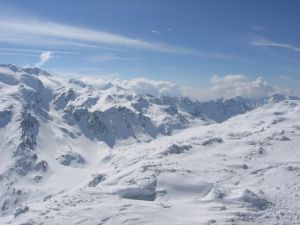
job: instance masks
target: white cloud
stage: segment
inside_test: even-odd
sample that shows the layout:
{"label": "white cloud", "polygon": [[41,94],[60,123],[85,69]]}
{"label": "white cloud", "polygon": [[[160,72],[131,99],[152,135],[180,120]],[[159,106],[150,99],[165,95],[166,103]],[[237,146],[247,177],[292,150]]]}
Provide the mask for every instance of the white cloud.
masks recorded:
{"label": "white cloud", "polygon": [[[0,47],[1,52],[2,51],[15,52],[22,52],[39,53],[46,52],[48,51],[50,50],[45,50],[31,49],[15,48],[10,48]],[[54,50],[49,51],[51,52],[59,54],[77,54],[76,52],[70,51],[64,51]]]}
{"label": "white cloud", "polygon": [[178,96],[189,97],[197,100],[204,101],[221,98],[230,99],[239,96],[247,98],[258,98],[268,96],[277,93],[287,95],[295,95],[299,96],[300,92],[296,90],[277,87],[271,85],[261,77],[252,80],[243,75],[236,74],[232,75],[219,76],[215,75],[211,77],[209,88],[201,88],[185,87],[169,81],[160,81],[143,78],[138,78],[130,80],[125,80],[115,77],[96,78],[96,76],[90,77],[85,77],[79,78],[84,82],[95,87],[103,88],[109,84],[117,85],[125,89],[133,91],[142,94],[149,94],[155,96],[160,96],[164,95],[171,96]]}
{"label": "white cloud", "polygon": [[[0,55],[11,56],[18,56],[25,57],[23,56],[30,57],[40,57],[41,59],[41,54],[47,52],[51,52],[51,54],[55,53],[56,57],[69,55],[70,54],[78,54],[78,53],[70,51],[65,51],[53,50],[49,51],[34,49],[13,48],[10,48],[0,47]],[[48,53],[47,54],[42,56],[44,61]],[[40,63],[44,64],[43,63],[42,61],[38,63],[34,66],[36,66]],[[30,66],[29,64],[28,67]]]}
{"label": "white cloud", "polygon": [[276,93],[279,94],[294,96],[300,96],[300,92],[298,90],[280,87],[270,85],[266,80],[261,77],[257,77],[256,79],[252,80],[243,75],[235,74],[233,75],[226,75],[222,77],[216,75],[212,77],[210,83],[210,87],[206,89],[199,89],[187,87],[183,87],[181,90],[181,94],[185,96],[191,97],[195,99],[203,100],[207,100],[221,98],[230,99],[239,96],[247,98],[258,98],[262,97],[269,96]]}
{"label": "white cloud", "polygon": [[211,80],[212,87],[209,89],[217,94],[222,95],[227,98],[238,96],[251,97],[260,97],[265,96],[269,94],[273,91],[273,88],[261,77],[259,77],[255,80],[250,80],[244,76],[242,75],[227,75],[223,77],[215,76],[213,76]]}
{"label": "white cloud", "polygon": [[151,80],[143,78],[138,78],[136,79],[130,80],[126,80],[122,82],[122,86],[125,88],[127,87],[132,90],[142,94],[150,94],[155,96],[162,95],[174,96],[178,96],[181,94],[180,91],[180,86],[179,86],[174,83],[166,81],[161,81]]}
{"label": "white cloud", "polygon": [[198,90],[191,88],[183,88],[182,93],[197,99],[206,100],[219,98],[223,97],[227,99],[232,98],[238,96],[249,98],[257,98],[270,95],[276,92],[281,91],[271,86],[261,76],[254,80],[251,80],[246,77],[242,75],[226,75],[222,77],[215,75],[212,77],[210,82],[211,86],[207,89]]}
{"label": "white cloud", "polygon": [[300,48],[298,47],[296,47],[290,44],[284,43],[279,43],[268,40],[258,40],[253,42],[252,41],[252,45],[259,46],[274,47],[288,49],[296,52],[300,52]]}
{"label": "white cloud", "polygon": [[265,31],[266,29],[264,27],[256,25],[253,25],[252,28],[253,30],[258,31]]}
{"label": "white cloud", "polygon": [[161,33],[157,30],[153,30],[150,32],[156,35],[159,35]]}
{"label": "white cloud", "polygon": [[162,52],[187,53],[193,50],[172,46],[167,44],[150,42],[115,34],[84,28],[73,26],[57,23],[45,21],[39,21],[31,19],[24,20],[24,19],[1,18],[0,23],[0,30],[5,31],[1,35],[2,38],[19,37],[26,39],[31,38],[42,37],[44,40],[48,38],[48,41],[51,38],[57,39],[60,41],[64,40],[69,41],[89,42],[98,43],[121,46],[138,48]]}
{"label": "white cloud", "polygon": [[11,56],[21,56],[25,57],[23,56],[30,57],[36,57],[40,55],[28,53],[11,52],[0,52],[0,55]]}
{"label": "white cloud", "polygon": [[180,86],[172,82],[151,80],[144,78],[138,78],[130,80],[122,80],[118,78],[109,79],[109,78],[104,79],[100,78],[92,77],[84,77],[80,79],[87,84],[95,86],[100,88],[104,87],[108,84],[118,85],[119,86],[125,89],[127,89],[136,92],[140,94],[158,96],[166,95],[169,96],[180,96],[181,94],[181,90]]}
{"label": "white cloud", "polygon": [[40,55],[40,61],[34,65],[36,66],[34,67],[40,67],[42,66],[48,61],[52,58],[53,58],[53,53],[48,51],[44,52],[43,51]]}
{"label": "white cloud", "polygon": [[113,54],[107,54],[103,55],[99,55],[88,57],[88,60],[92,62],[96,62],[113,61],[123,61],[134,60],[138,60],[138,58],[130,57],[120,57]]}
{"label": "white cloud", "polygon": [[[233,55],[215,52],[197,51],[199,50],[176,46],[165,43],[147,41],[139,39],[97,30],[58,23],[39,19],[25,18],[21,18],[17,16],[13,17],[6,16],[4,13],[0,16],[0,41],[2,42],[23,44],[35,46],[51,45],[60,46],[70,46],[98,48],[107,48],[114,50],[111,46],[127,47],[152,51],[167,53],[183,54],[203,57],[225,59],[237,59],[238,57]],[[105,45],[104,47],[100,45]]]}
{"label": "white cloud", "polygon": [[278,78],[283,80],[292,81],[294,80],[290,77],[286,75],[279,75]]}

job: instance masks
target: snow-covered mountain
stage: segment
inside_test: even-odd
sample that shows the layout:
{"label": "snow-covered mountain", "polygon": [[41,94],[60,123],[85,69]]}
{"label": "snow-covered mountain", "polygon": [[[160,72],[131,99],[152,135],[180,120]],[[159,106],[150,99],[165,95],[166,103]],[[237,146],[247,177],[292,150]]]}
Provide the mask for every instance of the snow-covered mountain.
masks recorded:
{"label": "snow-covered mountain", "polygon": [[300,206],[297,202],[300,194],[299,158],[300,152],[297,148],[300,138],[300,99],[277,94],[259,99],[247,99],[240,97],[232,99],[221,99],[204,102],[194,101],[184,97],[153,96],[140,94],[109,83],[101,88],[90,86],[79,80],[56,77],[38,68],[21,68],[14,65],[0,65],[0,224],[184,224],[274,224],[278,221],[282,224],[297,224],[300,220]]}

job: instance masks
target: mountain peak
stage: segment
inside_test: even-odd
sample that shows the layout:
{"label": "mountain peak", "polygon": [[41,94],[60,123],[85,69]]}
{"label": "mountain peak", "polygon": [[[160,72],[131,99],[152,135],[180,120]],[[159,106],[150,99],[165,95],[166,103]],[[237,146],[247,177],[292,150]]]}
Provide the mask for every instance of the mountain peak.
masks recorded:
{"label": "mountain peak", "polygon": [[51,74],[46,71],[41,69],[37,67],[32,67],[34,68],[27,67],[29,68],[23,68],[23,72],[24,71],[29,74],[37,75],[41,75],[52,76]]}
{"label": "mountain peak", "polygon": [[13,64],[0,64],[0,68],[3,67],[1,68],[6,68],[10,70],[11,70],[11,71],[16,73],[17,72],[22,72],[22,69],[19,67]]}
{"label": "mountain peak", "polygon": [[30,67],[22,68],[16,65],[12,64],[0,64],[0,68],[5,68],[13,72],[14,73],[24,73],[24,72],[31,75],[42,75],[51,76],[51,74],[44,70],[40,68],[36,67]]}

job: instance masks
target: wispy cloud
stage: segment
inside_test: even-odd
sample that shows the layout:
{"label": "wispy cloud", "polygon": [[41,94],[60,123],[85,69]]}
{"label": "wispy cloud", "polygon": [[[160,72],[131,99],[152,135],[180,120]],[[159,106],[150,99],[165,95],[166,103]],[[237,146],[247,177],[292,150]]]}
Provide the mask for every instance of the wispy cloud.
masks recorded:
{"label": "wispy cloud", "polygon": [[164,33],[167,32],[171,32],[174,30],[171,28],[166,28],[161,30],[155,29],[151,30],[151,33],[155,35],[159,35]]}
{"label": "wispy cloud", "polygon": [[161,33],[157,30],[151,30],[151,34],[152,33],[156,35],[159,35]]}
{"label": "wispy cloud", "polygon": [[140,58],[130,57],[121,57],[111,54],[108,54],[104,55],[99,55],[88,57],[88,60],[92,62],[96,62],[113,61],[124,61],[133,60],[137,60]]}
{"label": "wispy cloud", "polygon": [[256,31],[265,31],[266,29],[264,27],[256,25],[251,26],[252,29]]}
{"label": "wispy cloud", "polygon": [[42,52],[40,55],[40,59],[38,63],[36,63],[35,67],[40,67],[42,66],[48,61],[52,58],[53,58],[53,53],[48,51],[46,52]]}
{"label": "wispy cloud", "polygon": [[299,86],[300,82],[300,80],[299,82],[296,78],[295,80],[295,77],[290,76],[286,75],[279,75],[278,78],[294,85],[295,85]]}
{"label": "wispy cloud", "polygon": [[0,30],[5,31],[1,33],[0,38],[8,38],[13,37],[14,39],[17,37],[22,37],[23,40],[34,39],[38,37],[43,40],[47,40],[70,41],[77,41],[85,43],[97,43],[127,47],[139,48],[144,49],[162,52],[175,52],[182,53],[191,51],[191,50],[183,48],[172,46],[167,44],[150,42],[145,41],[137,39],[127,37],[120,35],[84,28],[73,26],[57,23],[45,21],[29,20],[18,20],[9,18],[5,18],[0,20]]}
{"label": "wispy cloud", "polygon": [[237,59],[238,57],[230,54],[201,51],[189,48],[172,45],[166,43],[147,41],[139,39],[97,30],[58,23],[39,19],[11,17],[1,15],[0,18],[0,41],[5,42],[23,44],[34,46],[42,46],[46,44],[54,46],[70,46],[104,48],[115,50],[114,48],[132,48],[153,51],[164,53],[184,54],[202,57],[225,59]]}
{"label": "wispy cloud", "polygon": [[60,54],[79,54],[77,53],[72,51],[68,51],[52,50],[45,50],[31,49],[15,48],[10,48],[0,47],[1,52],[2,51],[15,52],[22,52],[37,53],[50,52]]}
{"label": "wispy cloud", "polygon": [[33,57],[37,57],[40,55],[36,54],[26,53],[10,52],[0,52],[0,55],[11,56],[20,56]]}
{"label": "wispy cloud", "polygon": [[294,80],[290,77],[286,75],[279,75],[278,78],[284,80],[291,81]]}
{"label": "wispy cloud", "polygon": [[297,52],[300,52],[300,48],[287,43],[281,43],[275,42],[268,40],[259,40],[252,42],[252,45],[259,46],[273,47],[282,48],[290,50]]}

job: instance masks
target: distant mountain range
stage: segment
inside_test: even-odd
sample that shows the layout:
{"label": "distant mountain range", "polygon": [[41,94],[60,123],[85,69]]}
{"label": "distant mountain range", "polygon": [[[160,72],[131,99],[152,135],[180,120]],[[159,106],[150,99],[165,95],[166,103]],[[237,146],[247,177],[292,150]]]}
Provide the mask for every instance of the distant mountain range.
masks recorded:
{"label": "distant mountain range", "polygon": [[[57,186],[65,190],[84,181],[83,177],[88,176],[88,186],[97,186],[107,175],[96,172],[103,167],[97,167],[99,161],[104,162],[111,159],[115,153],[110,151],[121,146],[132,146],[154,142],[158,140],[170,137],[185,129],[201,129],[213,125],[217,125],[235,116],[247,113],[265,105],[300,99],[296,97],[277,94],[257,99],[249,99],[241,97],[230,99],[220,99],[203,102],[192,100],[186,97],[177,97],[142,95],[109,83],[100,89],[86,84],[80,80],[62,78],[53,76],[49,73],[38,68],[21,68],[14,65],[0,65],[0,151],[1,155],[0,176],[0,216],[25,213],[28,209],[20,206],[29,200],[36,201],[51,195],[52,191],[58,191]],[[178,154],[188,150],[193,146],[190,142],[179,147],[173,146],[160,155]],[[53,183],[39,190],[38,195],[34,196],[34,185],[38,186],[45,179]],[[62,180],[59,175],[67,179],[69,173],[73,168],[78,174],[78,179],[72,175],[72,180],[68,183]],[[222,143],[223,139],[213,138],[206,141],[208,146],[213,143]],[[140,198],[148,200],[155,198],[152,191],[148,195],[140,194]],[[117,192],[126,199],[137,193]],[[118,163],[109,165],[118,168]],[[148,157],[145,149],[145,155],[140,157]]]}

